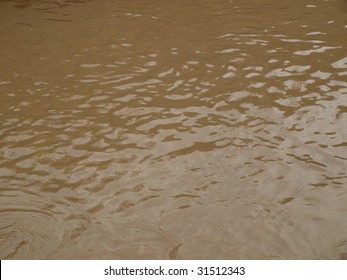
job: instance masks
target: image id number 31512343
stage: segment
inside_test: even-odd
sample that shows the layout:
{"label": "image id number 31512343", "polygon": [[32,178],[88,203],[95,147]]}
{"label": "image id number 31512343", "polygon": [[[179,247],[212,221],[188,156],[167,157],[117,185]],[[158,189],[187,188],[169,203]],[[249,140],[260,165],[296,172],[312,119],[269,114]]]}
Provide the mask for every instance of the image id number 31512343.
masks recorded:
{"label": "image id number 31512343", "polygon": [[200,275],[241,275],[239,276],[245,275],[245,267],[198,267],[198,271],[197,274]]}

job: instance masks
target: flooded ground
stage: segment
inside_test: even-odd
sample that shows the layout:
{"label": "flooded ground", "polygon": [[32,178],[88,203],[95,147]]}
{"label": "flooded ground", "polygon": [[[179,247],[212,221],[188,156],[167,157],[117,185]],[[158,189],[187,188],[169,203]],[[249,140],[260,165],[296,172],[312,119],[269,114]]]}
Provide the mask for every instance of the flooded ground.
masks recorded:
{"label": "flooded ground", "polygon": [[346,150],[347,58],[347,0],[282,0],[150,1],[101,0],[95,1],[39,0],[0,1],[0,259],[347,259],[347,154]]}

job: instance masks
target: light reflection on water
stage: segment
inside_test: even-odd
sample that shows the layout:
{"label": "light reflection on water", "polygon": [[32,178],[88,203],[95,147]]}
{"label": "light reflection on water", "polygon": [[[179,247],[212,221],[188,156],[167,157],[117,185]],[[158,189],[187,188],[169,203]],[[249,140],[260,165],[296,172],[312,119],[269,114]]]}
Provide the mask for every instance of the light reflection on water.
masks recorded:
{"label": "light reflection on water", "polygon": [[0,249],[2,259],[90,259],[331,259],[347,259],[346,123],[347,61],[347,6],[345,1],[322,0],[309,4],[298,1],[188,1],[60,1],[0,1],[0,118],[1,122],[0,133]]}

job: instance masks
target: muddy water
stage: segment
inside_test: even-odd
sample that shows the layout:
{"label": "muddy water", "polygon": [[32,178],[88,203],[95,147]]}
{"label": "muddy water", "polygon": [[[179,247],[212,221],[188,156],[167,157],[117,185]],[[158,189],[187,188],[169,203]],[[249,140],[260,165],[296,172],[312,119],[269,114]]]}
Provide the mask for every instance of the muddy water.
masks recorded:
{"label": "muddy water", "polygon": [[297,0],[139,1],[107,0],[0,1],[0,259],[347,259],[347,172],[346,133],[347,53],[347,1],[337,0],[301,1]]}

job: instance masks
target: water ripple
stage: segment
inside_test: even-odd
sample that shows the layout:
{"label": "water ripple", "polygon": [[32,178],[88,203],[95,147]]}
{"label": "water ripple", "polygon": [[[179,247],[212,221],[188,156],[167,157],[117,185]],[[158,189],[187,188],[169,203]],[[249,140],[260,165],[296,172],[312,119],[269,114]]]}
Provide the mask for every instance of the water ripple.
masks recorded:
{"label": "water ripple", "polygon": [[345,3],[339,0],[317,1],[312,5],[298,1],[228,1],[220,0],[197,5],[183,1],[148,1],[144,4],[137,1],[46,1],[0,1],[2,45],[0,91],[0,217],[0,257],[4,259],[66,258],[157,259],[320,259],[337,259],[346,257],[346,143],[345,122],[347,85],[345,78],[347,72]]}

